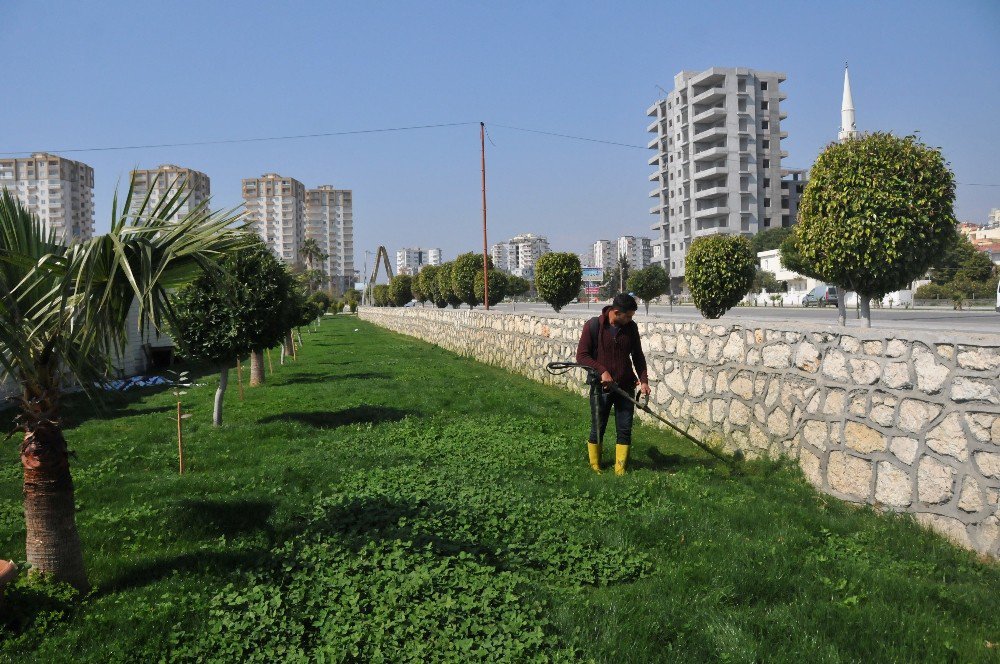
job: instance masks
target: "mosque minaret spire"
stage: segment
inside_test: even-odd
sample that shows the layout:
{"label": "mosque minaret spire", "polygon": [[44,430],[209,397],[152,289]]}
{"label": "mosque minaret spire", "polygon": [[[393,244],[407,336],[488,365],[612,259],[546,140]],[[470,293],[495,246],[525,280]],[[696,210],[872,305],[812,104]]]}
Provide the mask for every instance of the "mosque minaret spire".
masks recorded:
{"label": "mosque minaret spire", "polygon": [[844,85],[843,89],[842,114],[842,118],[841,127],[838,136],[838,140],[842,142],[848,139],[860,137],[860,133],[856,129],[855,112],[851,89],[847,63],[845,63]]}

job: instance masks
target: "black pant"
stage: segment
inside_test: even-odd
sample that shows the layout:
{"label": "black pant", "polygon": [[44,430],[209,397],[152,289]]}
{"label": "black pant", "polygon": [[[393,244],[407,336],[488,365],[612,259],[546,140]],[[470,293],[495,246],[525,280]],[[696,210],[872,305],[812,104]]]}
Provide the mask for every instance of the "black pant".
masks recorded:
{"label": "black pant", "polygon": [[617,444],[630,445],[631,439],[635,404],[624,396],[612,391],[605,392],[599,384],[591,385],[590,401],[591,407],[591,428],[588,442],[595,443],[603,440],[612,407],[614,408],[616,424]]}

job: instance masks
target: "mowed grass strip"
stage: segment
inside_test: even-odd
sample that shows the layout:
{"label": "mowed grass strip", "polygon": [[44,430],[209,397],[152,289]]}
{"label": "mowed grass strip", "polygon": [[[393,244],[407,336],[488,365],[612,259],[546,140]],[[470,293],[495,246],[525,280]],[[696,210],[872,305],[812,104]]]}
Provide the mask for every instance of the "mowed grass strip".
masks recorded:
{"label": "mowed grass strip", "polygon": [[[186,475],[177,476],[174,402],[167,391],[133,393],[94,416],[92,405],[77,399],[66,408],[81,533],[94,592],[81,598],[58,586],[21,581],[7,594],[0,658],[29,662],[206,661],[730,661],[996,661],[1000,636],[998,567],[919,529],[908,517],[883,515],[815,493],[788,462],[756,462],[738,477],[663,430],[638,425],[631,473],[623,478],[593,475],[585,463],[587,399],[495,369],[342,315],[305,337],[300,355],[239,401],[233,376],[223,429],[209,426],[216,375],[202,374],[186,396]],[[24,553],[17,445],[5,446],[0,497],[0,553],[18,560]]]}

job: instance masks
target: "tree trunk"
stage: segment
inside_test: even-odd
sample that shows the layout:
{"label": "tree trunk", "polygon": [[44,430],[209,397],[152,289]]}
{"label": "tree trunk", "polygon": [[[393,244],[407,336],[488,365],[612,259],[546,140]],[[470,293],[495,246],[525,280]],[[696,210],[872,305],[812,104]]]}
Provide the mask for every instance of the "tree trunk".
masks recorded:
{"label": "tree trunk", "polygon": [[75,505],[73,485],[69,467],[67,444],[60,427],[51,421],[36,421],[27,425],[21,449],[26,537],[26,559],[36,572],[48,575],[84,591],[89,586],[82,553],[82,547],[75,521]]}
{"label": "tree trunk", "polygon": [[229,366],[223,366],[220,370],[220,380],[215,395],[213,413],[213,426],[221,426],[222,422],[223,406],[223,399],[228,383]]}
{"label": "tree trunk", "polygon": [[252,350],[250,356],[250,376],[249,383],[250,387],[263,385],[265,381],[265,375],[263,351],[259,350]]}
{"label": "tree trunk", "polygon": [[283,342],[279,347],[280,349],[279,360],[279,364],[280,366],[284,366],[285,354],[285,346]]}
{"label": "tree trunk", "polygon": [[863,296],[859,293],[858,295],[860,304],[860,316],[863,321],[863,325],[866,329],[871,327],[870,308],[870,298]]}
{"label": "tree trunk", "polygon": [[846,326],[847,313],[846,310],[846,291],[842,289],[838,289],[838,322],[840,326]]}
{"label": "tree trunk", "polygon": [[292,336],[292,331],[290,330],[286,333],[286,337],[284,343],[284,352],[285,356],[291,357],[293,354],[293,346],[294,342]]}

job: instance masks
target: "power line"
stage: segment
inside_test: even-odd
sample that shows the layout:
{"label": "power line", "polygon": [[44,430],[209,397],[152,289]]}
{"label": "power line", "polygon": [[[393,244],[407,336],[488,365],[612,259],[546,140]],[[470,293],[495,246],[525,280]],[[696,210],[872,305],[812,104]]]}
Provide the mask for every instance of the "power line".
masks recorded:
{"label": "power line", "polygon": [[455,122],[424,125],[329,132],[284,136],[260,137],[156,144],[101,147],[2,152],[0,154],[5,156],[28,155],[38,152],[67,153],[89,152],[179,147],[181,147],[274,141],[365,134],[451,127],[479,124],[475,122]]}
{"label": "power line", "polygon": [[541,130],[518,127],[494,123],[491,126],[509,129],[517,131],[527,132],[581,141],[605,144],[645,150],[650,149],[645,146],[624,143],[616,141],[583,137],[552,132]]}

